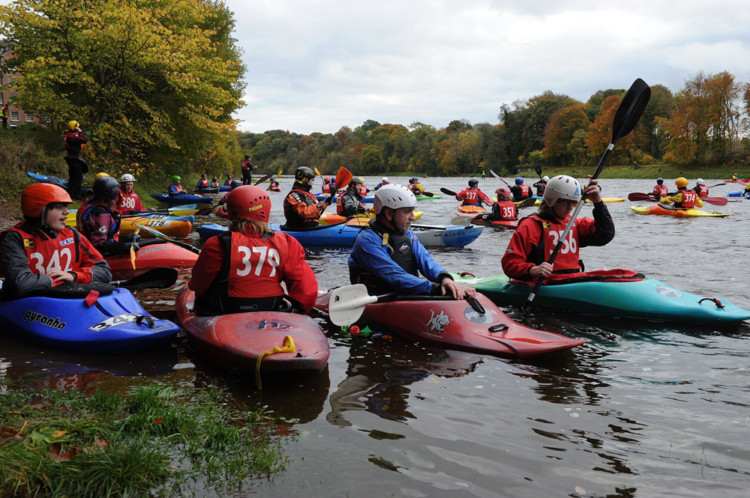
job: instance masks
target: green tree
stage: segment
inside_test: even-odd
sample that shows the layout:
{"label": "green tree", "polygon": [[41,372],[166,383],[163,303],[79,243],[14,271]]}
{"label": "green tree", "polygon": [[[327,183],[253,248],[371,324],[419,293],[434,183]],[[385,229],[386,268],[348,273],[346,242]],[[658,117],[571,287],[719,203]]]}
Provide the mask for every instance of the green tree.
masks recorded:
{"label": "green tree", "polygon": [[544,145],[543,154],[551,162],[556,162],[559,164],[564,164],[573,158],[569,151],[569,145],[576,133],[581,130],[587,131],[590,125],[589,119],[584,111],[584,104],[576,104],[556,111],[550,118],[550,120],[545,130]]}
{"label": "green tree", "polygon": [[92,164],[113,173],[127,169],[137,173],[154,172],[153,163],[165,164],[167,170],[184,170],[187,163],[203,168],[219,160],[216,170],[229,165],[230,156],[237,156],[232,114],[241,104],[244,69],[232,35],[234,19],[223,2],[208,0],[95,0],[83,3],[66,0],[18,0],[0,8],[0,33],[14,50],[15,58],[5,62],[24,75],[11,84],[18,106],[49,116],[55,124],[61,125],[71,119],[80,121],[91,140],[85,153]]}

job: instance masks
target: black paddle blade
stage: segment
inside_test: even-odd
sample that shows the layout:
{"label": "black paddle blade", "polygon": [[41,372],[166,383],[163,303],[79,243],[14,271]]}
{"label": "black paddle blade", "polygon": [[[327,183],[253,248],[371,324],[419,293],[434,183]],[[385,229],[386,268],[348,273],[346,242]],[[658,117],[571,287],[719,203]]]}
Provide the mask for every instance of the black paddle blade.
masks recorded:
{"label": "black paddle blade", "polygon": [[158,267],[147,271],[138,276],[126,281],[115,281],[111,284],[131,290],[154,288],[158,289],[171,287],[176,281],[179,273],[176,269],[165,267]]}
{"label": "black paddle blade", "polygon": [[643,113],[650,99],[651,91],[650,86],[638,77],[633,83],[620,104],[614,118],[612,142],[613,144],[620,138],[627,135],[635,127]]}
{"label": "black paddle blade", "polygon": [[447,195],[454,196],[454,197],[458,194],[446,188],[440,188],[440,191],[445,194]]}
{"label": "black paddle blade", "polygon": [[535,171],[540,178],[541,180],[542,174],[542,167],[538,165],[536,166],[535,167]]}

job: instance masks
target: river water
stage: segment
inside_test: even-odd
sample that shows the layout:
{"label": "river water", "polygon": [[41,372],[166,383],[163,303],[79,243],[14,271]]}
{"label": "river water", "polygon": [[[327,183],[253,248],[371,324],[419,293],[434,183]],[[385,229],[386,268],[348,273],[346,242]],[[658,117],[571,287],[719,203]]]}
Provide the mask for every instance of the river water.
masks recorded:
{"label": "river water", "polygon": [[[339,496],[482,497],[599,496],[624,497],[683,496],[747,496],[750,477],[750,368],[750,322],[728,330],[685,325],[649,324],[536,310],[524,317],[517,308],[504,310],[512,317],[532,326],[586,339],[586,344],[570,351],[530,360],[520,361],[391,340],[355,339],[330,329],[331,356],[327,368],[317,376],[265,379],[262,392],[257,390],[251,378],[231,377],[192,354],[178,339],[171,347],[111,357],[72,354],[0,338],[0,375],[44,388],[93,390],[98,387],[117,390],[148,382],[226,387],[238,401],[279,416],[279,436],[289,460],[286,470],[269,481],[251,482],[248,487],[264,496]],[[706,205],[706,210],[732,213],[728,218],[681,219],[633,214],[628,201],[608,204],[618,229],[615,240],[603,248],[584,248],[581,253],[588,269],[625,268],[637,270],[681,289],[723,299],[750,309],[747,275],[749,201],[738,200],[721,207]],[[435,259],[451,271],[470,270],[479,277],[501,272],[500,259],[512,232],[486,229],[479,239],[464,249],[432,250]],[[321,290],[348,283],[345,250],[307,251]],[[173,318],[174,294],[184,281],[168,291],[141,291],[138,296],[156,315]],[[455,200],[419,201],[424,223],[447,224],[454,215]],[[629,192],[648,192],[654,184],[641,180],[602,180],[603,196],[626,197]],[[466,182],[453,178],[425,178],[425,188],[437,193],[442,186],[459,192]],[[273,193],[272,221],[280,221],[283,193]],[[500,183],[487,178],[479,183],[490,194]],[[715,196],[738,188],[728,185],[712,189]],[[366,178],[368,186],[378,183],[379,178]],[[282,188],[287,191],[291,180],[284,178]]]}

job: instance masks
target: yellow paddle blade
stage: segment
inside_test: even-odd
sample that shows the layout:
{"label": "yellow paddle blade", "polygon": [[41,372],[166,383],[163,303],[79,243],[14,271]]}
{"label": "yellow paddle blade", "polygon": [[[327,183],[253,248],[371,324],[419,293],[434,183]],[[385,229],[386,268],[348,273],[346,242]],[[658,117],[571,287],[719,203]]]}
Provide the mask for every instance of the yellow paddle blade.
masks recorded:
{"label": "yellow paddle blade", "polygon": [[131,245],[130,250],[130,257],[131,263],[133,270],[136,270],[136,265],[135,261],[136,257],[134,246]]}

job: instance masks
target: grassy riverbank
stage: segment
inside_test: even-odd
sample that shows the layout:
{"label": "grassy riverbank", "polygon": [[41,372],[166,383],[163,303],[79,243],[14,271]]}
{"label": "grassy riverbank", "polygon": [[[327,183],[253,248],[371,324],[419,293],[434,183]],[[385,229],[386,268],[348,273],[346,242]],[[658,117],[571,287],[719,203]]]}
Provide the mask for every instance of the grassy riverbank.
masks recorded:
{"label": "grassy riverbank", "polygon": [[233,408],[221,391],[206,389],[199,390],[156,385],[136,387],[124,396],[102,391],[89,395],[79,392],[57,392],[7,391],[0,399],[0,496],[92,496],[201,495],[210,490],[221,495],[247,492],[253,478],[265,478],[284,469],[285,459],[278,444],[264,428],[268,426],[262,414]]}

